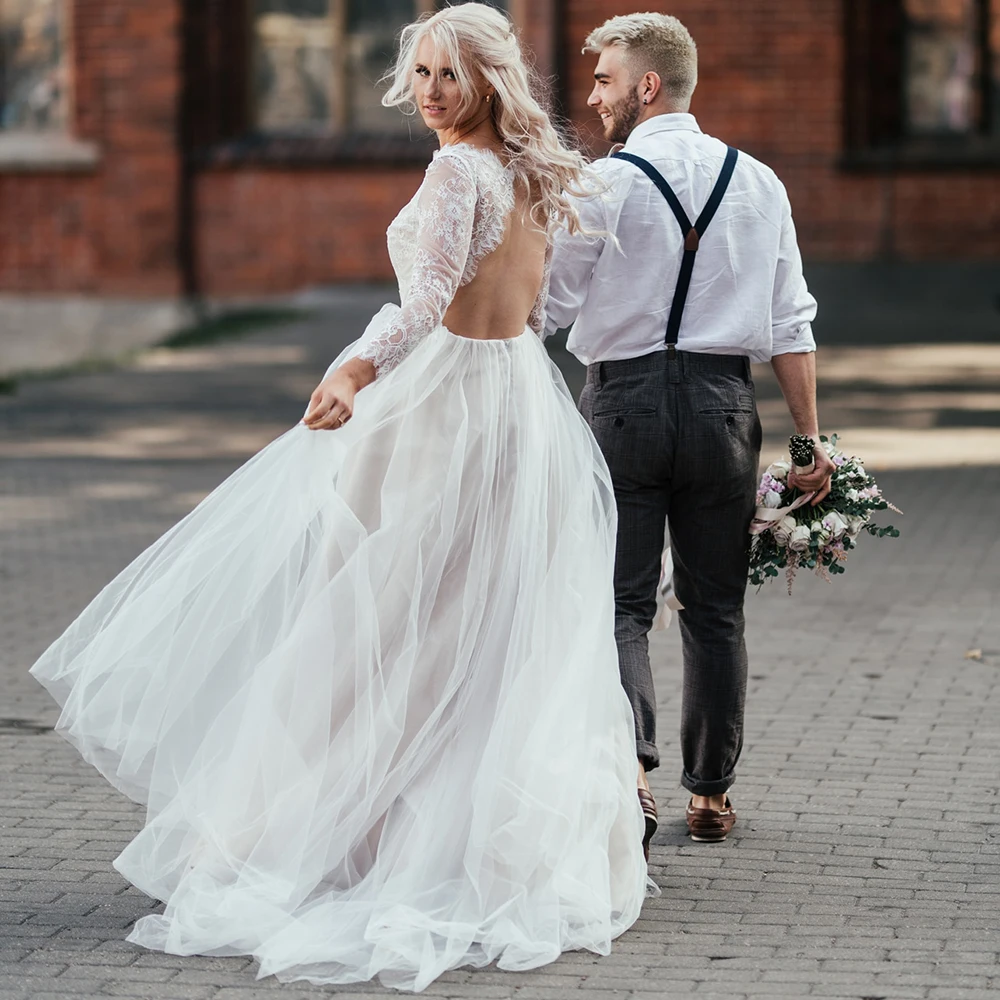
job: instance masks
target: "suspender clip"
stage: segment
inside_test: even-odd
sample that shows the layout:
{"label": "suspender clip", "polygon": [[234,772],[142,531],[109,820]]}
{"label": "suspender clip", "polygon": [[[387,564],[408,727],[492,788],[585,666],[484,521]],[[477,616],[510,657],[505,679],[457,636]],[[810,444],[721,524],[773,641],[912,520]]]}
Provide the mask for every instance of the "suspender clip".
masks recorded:
{"label": "suspender clip", "polygon": [[676,345],[673,343],[668,343],[667,346],[667,352],[666,350],[668,360],[672,361],[676,359]]}
{"label": "suspender clip", "polygon": [[698,232],[694,227],[691,227],[686,236],[684,246],[685,252],[696,252],[699,247],[700,240]]}

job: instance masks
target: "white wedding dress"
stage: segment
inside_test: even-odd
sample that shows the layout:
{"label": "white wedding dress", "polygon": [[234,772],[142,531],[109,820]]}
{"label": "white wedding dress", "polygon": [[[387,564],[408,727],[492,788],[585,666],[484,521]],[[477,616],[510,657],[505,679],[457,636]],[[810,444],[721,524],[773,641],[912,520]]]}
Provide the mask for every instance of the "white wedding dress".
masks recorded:
{"label": "white wedding dress", "polygon": [[512,173],[490,152],[456,145],[437,154],[418,193],[388,229],[403,306],[386,306],[335,365],[356,354],[374,360],[379,378],[358,395],[353,420],[333,433],[296,426],[256,455],[109,584],[31,669],[63,707],[57,729],[117,788],[148,807],[144,827],[114,862],[121,874],[166,907],[138,921],[128,940],[172,954],[255,955],[261,976],[344,984],[378,977],[387,985],[419,991],[448,968],[491,963],[518,971],[550,962],[568,948],[604,953],[638,917],[646,886],[632,716],[619,680],[613,629],[612,571],[615,517],[609,477],[597,446],[532,329],[511,340],[467,340],[440,325],[448,303],[501,240],[514,203]]}

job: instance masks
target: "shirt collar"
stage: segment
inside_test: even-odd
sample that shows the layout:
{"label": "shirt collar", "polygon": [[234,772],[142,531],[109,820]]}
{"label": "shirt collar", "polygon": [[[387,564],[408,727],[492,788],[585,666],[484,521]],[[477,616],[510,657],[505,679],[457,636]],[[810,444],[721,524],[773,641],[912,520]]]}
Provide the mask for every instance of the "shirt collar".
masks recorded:
{"label": "shirt collar", "polygon": [[689,113],[669,113],[654,116],[638,125],[630,134],[624,148],[629,148],[634,142],[662,132],[683,130],[702,133],[694,116]]}

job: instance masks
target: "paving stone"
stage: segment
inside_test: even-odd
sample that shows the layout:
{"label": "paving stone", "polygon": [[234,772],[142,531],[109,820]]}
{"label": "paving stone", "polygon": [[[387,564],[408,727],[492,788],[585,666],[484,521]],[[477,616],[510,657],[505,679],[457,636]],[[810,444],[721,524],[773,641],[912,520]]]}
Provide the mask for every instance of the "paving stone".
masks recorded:
{"label": "paving stone", "polygon": [[[159,983],[142,982],[140,987],[142,1000],[211,1000],[219,990],[213,986],[200,986],[187,984]],[[104,984],[103,993],[110,996],[135,997],[138,984],[118,981],[111,981]]]}
{"label": "paving stone", "polygon": [[[845,577],[830,584],[802,576],[791,600],[779,585],[748,596],[750,670],[744,755],[732,795],[741,819],[725,845],[693,845],[685,837],[678,743],[681,650],[676,628],[651,636],[659,704],[662,767],[650,775],[664,822],[653,844],[651,871],[664,890],[606,957],[575,953],[536,971],[457,970],[428,987],[427,997],[511,1000],[688,1000],[787,997],[985,1000],[1000,993],[1000,799],[995,782],[1000,735],[1000,542],[994,527],[1000,467],[884,472],[879,481],[905,513],[903,539],[861,546]],[[384,299],[382,292],[348,290],[335,323],[328,315],[120,371],[26,384],[17,396],[0,396],[0,673],[5,717],[50,727],[59,713],[26,670],[102,585],[260,446],[298,419],[313,381]],[[310,1000],[391,994],[377,983],[330,989],[257,980],[251,959],[184,957],[147,952],[124,941],[130,923],[156,905],[123,881],[110,864],[139,828],[143,809],[115,792],[60,739],[43,730],[0,732],[0,1000],[80,1000],[114,995],[147,1000]],[[123,446],[137,427],[170,445]],[[984,650],[982,661],[963,658],[971,647]],[[216,427],[217,442],[193,431]],[[261,349],[278,361],[260,365]]]}

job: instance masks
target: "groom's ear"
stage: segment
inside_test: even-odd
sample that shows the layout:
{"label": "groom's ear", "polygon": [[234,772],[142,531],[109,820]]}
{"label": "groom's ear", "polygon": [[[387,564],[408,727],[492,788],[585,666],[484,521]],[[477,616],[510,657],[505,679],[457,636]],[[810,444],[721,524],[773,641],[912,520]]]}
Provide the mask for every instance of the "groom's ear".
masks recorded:
{"label": "groom's ear", "polygon": [[657,73],[653,71],[648,71],[640,78],[638,88],[639,96],[642,103],[648,105],[654,103],[662,91],[661,79]]}

